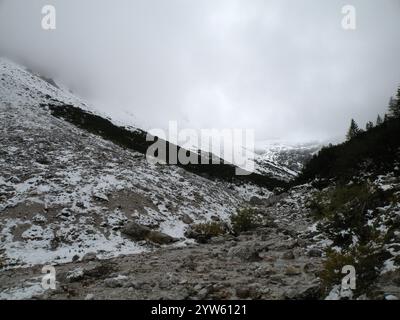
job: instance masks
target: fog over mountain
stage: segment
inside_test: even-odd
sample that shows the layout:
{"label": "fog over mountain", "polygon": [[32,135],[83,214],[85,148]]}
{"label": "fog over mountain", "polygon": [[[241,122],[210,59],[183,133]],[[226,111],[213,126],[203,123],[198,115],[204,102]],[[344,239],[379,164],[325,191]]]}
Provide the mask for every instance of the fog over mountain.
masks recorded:
{"label": "fog over mountain", "polygon": [[[400,43],[398,39],[400,24],[400,2],[396,0],[355,0],[350,3],[357,9],[357,30],[347,31],[342,28],[342,7],[350,1],[284,0],[209,0],[195,1],[177,0],[115,1],[93,0],[80,1],[76,0],[2,0],[0,4],[0,55],[8,57],[62,82],[77,94],[93,103],[104,111],[146,128],[167,128],[169,120],[178,120],[181,127],[200,128],[254,128],[257,139],[320,140],[344,136],[350,118],[354,117],[362,125],[385,111],[388,98],[394,91],[400,80]],[[44,32],[41,27],[41,8],[47,4],[54,4],[57,10],[57,30]]]}

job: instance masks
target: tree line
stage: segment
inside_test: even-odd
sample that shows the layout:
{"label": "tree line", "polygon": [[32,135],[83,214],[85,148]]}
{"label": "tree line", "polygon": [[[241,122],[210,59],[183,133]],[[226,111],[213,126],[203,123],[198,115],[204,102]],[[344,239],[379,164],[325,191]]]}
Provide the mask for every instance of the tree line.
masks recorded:
{"label": "tree line", "polygon": [[399,87],[395,96],[390,98],[388,109],[388,113],[385,114],[383,118],[378,114],[375,125],[372,121],[368,121],[364,130],[360,128],[354,119],[351,119],[350,126],[346,135],[347,142],[353,138],[361,133],[365,131],[369,131],[376,126],[379,126],[390,119],[394,119],[395,118],[400,119],[400,87]]}

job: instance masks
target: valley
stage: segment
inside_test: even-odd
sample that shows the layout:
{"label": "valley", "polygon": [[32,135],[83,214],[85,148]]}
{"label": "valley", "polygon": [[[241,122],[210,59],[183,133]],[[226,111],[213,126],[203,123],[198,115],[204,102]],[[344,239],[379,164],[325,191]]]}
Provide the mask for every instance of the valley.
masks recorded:
{"label": "valley", "polygon": [[[323,147],[318,143],[292,145],[264,144],[256,151],[255,171],[243,176],[234,175],[238,167],[226,161],[216,164],[193,164],[151,163],[146,158],[146,151],[151,143],[146,140],[147,132],[115,121],[80,99],[8,60],[0,59],[0,299],[194,299],[261,299],[265,300],[344,299],[392,299],[400,297],[398,282],[400,261],[399,226],[400,206],[399,119],[391,118],[335,146]],[[340,270],[347,265],[354,266],[357,273],[357,289],[345,290],[340,286],[343,275]],[[56,273],[56,290],[45,290],[42,286],[42,266],[54,266]],[[186,149],[164,142],[199,159],[213,155]]]}

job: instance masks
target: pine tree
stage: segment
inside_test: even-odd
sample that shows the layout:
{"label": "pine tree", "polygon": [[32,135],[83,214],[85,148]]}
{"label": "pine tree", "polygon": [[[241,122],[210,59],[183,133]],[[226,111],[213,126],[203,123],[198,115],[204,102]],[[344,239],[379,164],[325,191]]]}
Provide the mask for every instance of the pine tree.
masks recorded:
{"label": "pine tree", "polygon": [[388,106],[389,112],[389,117],[392,118],[396,118],[400,117],[400,113],[399,102],[398,100],[392,97],[391,96],[389,103],[389,108]]}
{"label": "pine tree", "polygon": [[391,118],[400,118],[400,87],[399,87],[395,98],[392,97],[390,100],[389,105],[389,114]]}
{"label": "pine tree", "polygon": [[360,130],[357,124],[353,118],[351,121],[350,127],[346,136],[346,137],[348,141],[350,140],[356,136],[360,133]]}
{"label": "pine tree", "polygon": [[367,131],[371,130],[374,126],[373,122],[369,121],[368,121],[366,125],[366,129]]}
{"label": "pine tree", "polygon": [[382,124],[383,122],[383,121],[380,115],[378,115],[377,118],[376,122],[376,126],[378,126]]}

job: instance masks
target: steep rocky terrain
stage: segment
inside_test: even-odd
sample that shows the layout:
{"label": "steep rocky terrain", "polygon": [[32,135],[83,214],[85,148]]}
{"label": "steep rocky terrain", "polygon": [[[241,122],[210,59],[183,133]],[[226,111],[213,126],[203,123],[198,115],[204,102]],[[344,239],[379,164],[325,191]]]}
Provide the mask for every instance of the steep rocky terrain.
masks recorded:
{"label": "steep rocky terrain", "polygon": [[60,118],[54,117],[49,109],[39,105],[58,101],[75,105],[85,110],[91,110],[83,102],[7,61],[3,60],[1,64],[0,109],[1,126],[0,191],[0,211],[2,264],[7,267],[14,267],[56,261],[70,261],[75,256],[82,256],[88,252],[98,252],[101,257],[115,256],[121,253],[133,253],[151,249],[161,243],[133,241],[121,235],[120,229],[129,221],[134,221],[174,238],[175,245],[184,244],[187,240],[183,235],[189,221],[226,220],[243,202],[255,195],[266,198],[270,193],[267,189],[248,184],[243,186],[204,178],[176,166],[153,165],[148,162],[143,154],[122,147],[79,128]]}
{"label": "steep rocky terrain", "polygon": [[[315,273],[320,261],[319,252],[314,265],[309,263],[308,251],[312,242],[307,231],[310,221],[298,213],[301,200],[277,198],[266,188],[256,184],[207,178],[178,166],[154,165],[148,162],[143,154],[120,141],[110,141],[110,137],[99,130],[88,130],[87,122],[95,111],[81,100],[9,62],[3,59],[1,63],[0,110],[1,123],[0,194],[0,245],[2,274],[0,280],[0,298],[29,298],[43,293],[40,272],[42,264],[56,265],[59,291],[44,293],[52,298],[83,298],[92,293],[97,298],[134,298],[191,297],[206,298],[212,293],[219,298],[248,297],[281,298],[287,296],[316,295],[317,279]],[[234,236],[228,231],[232,214],[240,207],[256,207],[263,221],[256,229]],[[199,244],[186,233],[193,226],[212,223],[227,226],[226,233]],[[129,278],[140,279],[140,290],[133,290],[123,280]],[[159,285],[159,290],[153,290],[155,284]],[[126,128],[132,133],[136,128]]]}
{"label": "steep rocky terrain", "polygon": [[[391,115],[382,123],[372,127],[365,131],[360,131],[349,140],[338,145],[324,148],[308,162],[301,174],[297,179],[298,184],[309,182],[318,189],[310,203],[311,215],[316,222],[315,227],[330,242],[321,278],[329,298],[378,299],[398,299],[400,295],[399,285],[400,273],[400,223],[400,164],[399,160],[400,150],[400,118]],[[346,265],[354,266],[356,274],[356,289],[343,291],[340,285],[342,276],[339,271]]]}
{"label": "steep rocky terrain", "polygon": [[3,272],[0,282],[5,290],[0,294],[0,298],[21,298],[34,296],[41,299],[225,299],[316,299],[321,297],[320,281],[318,275],[326,242],[308,227],[312,224],[307,214],[306,204],[311,187],[306,186],[294,189],[290,193],[280,196],[274,196],[255,207],[262,221],[256,229],[235,236],[228,234],[215,237],[205,244],[193,244],[178,248],[164,248],[151,252],[134,255],[124,255],[108,260],[100,260],[94,255],[86,255],[81,261],[65,264],[55,265],[57,276],[57,289],[44,292],[40,284],[41,278],[41,266],[19,270],[18,274],[10,270]]}

